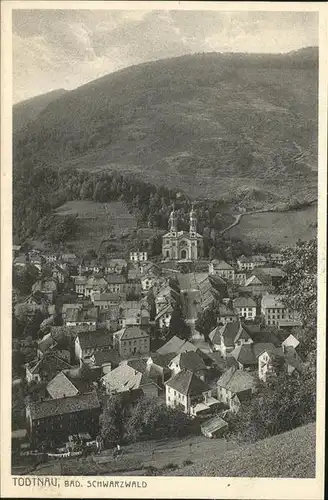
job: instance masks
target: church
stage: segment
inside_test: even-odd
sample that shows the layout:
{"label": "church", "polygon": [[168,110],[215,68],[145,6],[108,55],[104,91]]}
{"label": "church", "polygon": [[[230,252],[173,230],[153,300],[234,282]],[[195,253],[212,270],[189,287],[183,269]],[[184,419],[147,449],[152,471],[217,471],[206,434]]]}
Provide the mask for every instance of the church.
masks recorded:
{"label": "church", "polygon": [[162,255],[164,259],[175,260],[196,260],[201,256],[203,243],[203,237],[197,233],[197,220],[195,210],[194,212],[193,206],[190,213],[190,223],[189,232],[185,231],[177,231],[178,221],[174,206],[169,218],[169,232],[163,236],[162,249]]}

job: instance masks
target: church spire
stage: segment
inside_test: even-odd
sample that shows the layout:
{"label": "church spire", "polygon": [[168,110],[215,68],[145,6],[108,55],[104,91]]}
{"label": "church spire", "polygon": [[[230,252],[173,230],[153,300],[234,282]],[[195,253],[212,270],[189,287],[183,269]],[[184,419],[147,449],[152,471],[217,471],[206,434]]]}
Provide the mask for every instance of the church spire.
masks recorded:
{"label": "church spire", "polygon": [[197,221],[196,214],[194,210],[194,205],[192,202],[192,205],[190,213],[190,229],[189,231],[191,236],[194,237],[196,236],[197,225]]}
{"label": "church spire", "polygon": [[169,228],[170,232],[177,232],[177,215],[175,211],[175,203],[173,203],[172,211],[171,212],[169,218]]}

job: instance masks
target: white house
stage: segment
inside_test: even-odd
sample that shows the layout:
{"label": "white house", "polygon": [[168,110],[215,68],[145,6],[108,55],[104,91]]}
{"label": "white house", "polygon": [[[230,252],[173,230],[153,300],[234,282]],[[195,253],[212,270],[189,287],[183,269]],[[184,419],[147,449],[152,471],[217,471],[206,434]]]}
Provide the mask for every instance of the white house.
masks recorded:
{"label": "white house", "polygon": [[148,260],[148,256],[147,252],[143,251],[131,251],[130,254],[130,261],[137,262],[143,261],[147,261]]}
{"label": "white house", "polygon": [[247,320],[251,320],[255,318],[256,316],[256,308],[257,306],[255,301],[250,297],[239,297],[233,300],[233,308],[235,312],[239,315],[239,317],[243,318]]}

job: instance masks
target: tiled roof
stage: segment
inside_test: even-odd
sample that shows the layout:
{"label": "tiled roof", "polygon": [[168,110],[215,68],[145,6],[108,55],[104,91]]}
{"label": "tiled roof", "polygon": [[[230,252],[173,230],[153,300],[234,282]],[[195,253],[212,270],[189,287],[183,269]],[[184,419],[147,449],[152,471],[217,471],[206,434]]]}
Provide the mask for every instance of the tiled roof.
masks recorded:
{"label": "tiled roof", "polygon": [[102,377],[102,381],[109,387],[111,391],[120,392],[141,388],[143,384],[154,383],[147,375],[147,374],[135,369],[135,368],[126,363],[119,366]]}
{"label": "tiled roof", "polygon": [[77,337],[78,337],[82,349],[95,348],[108,347],[112,347],[113,343],[112,334],[107,330],[98,330],[94,331],[85,331],[78,333]]}
{"label": "tiled roof", "polygon": [[185,395],[192,396],[202,395],[201,394],[210,390],[210,387],[192,372],[187,370],[182,370],[176,375],[170,378],[165,384],[180,393]]}
{"label": "tiled roof", "polygon": [[95,365],[100,366],[104,364],[109,363],[119,365],[120,361],[120,358],[117,352],[113,349],[112,349],[108,351],[98,351],[94,353]]}
{"label": "tiled roof", "polygon": [[75,309],[70,308],[66,312],[66,321],[74,322],[95,321],[97,320],[98,313],[96,308],[86,309],[75,308]]}
{"label": "tiled roof", "polygon": [[245,366],[248,365],[256,365],[258,361],[257,359],[260,354],[266,350],[270,350],[275,347],[270,343],[257,343],[255,344],[244,344],[235,348],[230,354],[233,357],[240,363]]}
{"label": "tiled roof", "polygon": [[122,284],[126,283],[126,277],[120,274],[116,274],[112,273],[114,274],[109,274],[106,276],[106,280],[108,284]]}
{"label": "tiled roof", "polygon": [[55,399],[66,397],[71,397],[77,395],[79,391],[69,379],[63,372],[59,372],[48,384],[46,388],[50,396]]}
{"label": "tiled roof", "polygon": [[160,354],[176,353],[177,354],[181,352],[191,351],[195,351],[196,347],[191,343],[176,336],[174,336],[167,342],[161,347],[157,350],[157,353]]}
{"label": "tiled roof", "polygon": [[268,267],[261,267],[261,269],[262,273],[266,274],[272,277],[283,277],[285,276],[285,272],[281,269],[277,267],[272,268]]}
{"label": "tiled roof", "polygon": [[52,352],[50,352],[45,354],[42,358],[33,365],[30,365],[29,370],[34,374],[41,374],[50,378],[54,377],[59,371],[70,368],[72,367],[69,364],[57,356]]}
{"label": "tiled roof", "polygon": [[237,393],[245,391],[251,389],[255,389],[255,381],[252,375],[247,372],[231,367],[221,376],[217,383],[221,387],[225,388],[233,393]]}
{"label": "tiled roof", "polygon": [[250,297],[238,297],[233,300],[233,306],[236,307],[256,307],[256,302]]}
{"label": "tiled roof", "polygon": [[116,332],[113,333],[115,337],[120,339],[121,340],[128,340],[140,338],[148,338],[149,336],[147,332],[138,326],[134,325],[129,325]]}
{"label": "tiled roof", "polygon": [[30,410],[31,416],[33,420],[40,419],[57,415],[72,413],[100,408],[100,404],[96,392],[91,392],[91,393],[74,396],[30,403],[29,403],[28,407]]}
{"label": "tiled roof", "polygon": [[192,372],[196,372],[200,370],[206,370],[206,366],[202,358],[194,351],[184,352],[179,354],[171,360],[171,363],[177,363],[181,369],[186,369]]}
{"label": "tiled roof", "polygon": [[265,308],[282,308],[287,307],[283,304],[281,296],[277,295],[271,295],[267,294],[262,296],[261,306]]}
{"label": "tiled roof", "polygon": [[41,352],[45,352],[54,346],[57,345],[57,341],[51,336],[51,333],[48,333],[41,339],[37,342],[38,348]]}
{"label": "tiled roof", "polygon": [[155,322],[156,321],[161,318],[165,314],[173,312],[173,306],[171,304],[167,304],[159,311],[155,318]]}
{"label": "tiled roof", "polygon": [[216,416],[208,420],[201,424],[201,426],[202,430],[208,432],[212,432],[210,433],[220,430],[218,429],[226,428],[228,427],[228,423],[219,416]]}
{"label": "tiled roof", "polygon": [[232,346],[235,342],[241,338],[247,339],[251,338],[244,326],[237,321],[235,322],[230,322],[221,327],[217,327],[208,335],[211,341],[216,344],[220,343],[221,335],[223,338],[224,342],[226,346]]}
{"label": "tiled roof", "polygon": [[174,358],[175,357],[175,353],[170,353],[164,354],[154,353],[150,355],[150,357],[152,360],[153,364],[164,368],[168,367],[169,364],[173,357]]}
{"label": "tiled roof", "polygon": [[233,267],[229,264],[226,262],[222,260],[220,261],[215,259],[211,261],[211,263],[215,269],[222,270],[233,270]]}

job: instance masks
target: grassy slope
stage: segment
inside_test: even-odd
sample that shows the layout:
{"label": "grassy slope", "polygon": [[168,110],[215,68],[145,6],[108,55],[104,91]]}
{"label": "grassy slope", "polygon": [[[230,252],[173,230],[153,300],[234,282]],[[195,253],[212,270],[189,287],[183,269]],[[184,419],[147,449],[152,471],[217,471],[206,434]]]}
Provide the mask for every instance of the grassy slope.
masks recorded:
{"label": "grassy slope", "polygon": [[316,190],[317,88],[316,50],[301,52],[289,55],[267,56],[213,53],[193,55],[153,62],[131,67],[94,81],[66,94],[47,106],[29,128],[15,136],[15,153],[38,163],[42,161],[56,165],[92,169],[115,169],[133,173],[153,182],[183,189],[190,195],[213,197],[236,196],[236,186],[251,191],[256,189],[258,197],[275,201],[290,199],[291,194]]}
{"label": "grassy slope", "polygon": [[212,460],[200,461],[194,464],[180,469],[169,475],[190,476],[214,476],[237,477],[289,477],[302,478],[315,477],[315,424],[309,424],[286,433],[263,440],[251,445],[246,446],[225,452],[218,460]]}
{"label": "grassy slope", "polygon": [[292,245],[296,243],[298,239],[304,240],[308,240],[316,236],[316,230],[314,223],[317,217],[317,207],[311,206],[305,209],[296,211],[271,213],[253,214],[242,217],[240,223],[231,230],[225,234],[228,236],[239,237],[244,240],[248,240],[271,244],[278,247]]}
{"label": "grassy slope", "polygon": [[[118,253],[126,253],[126,248],[122,245],[122,241],[114,241],[112,234],[119,238],[124,234],[129,234],[136,228],[137,224],[135,217],[129,213],[127,209],[122,202],[101,203],[89,201],[70,201],[58,208],[56,212],[58,216],[71,215],[78,214],[79,226],[78,232],[73,240],[68,242],[71,248],[79,254],[83,253],[90,249],[98,250],[101,242],[104,238],[110,238],[109,244],[115,244]],[[105,249],[107,244],[104,244]]]}
{"label": "grassy slope", "polygon": [[35,120],[38,116],[49,104],[63,95],[68,91],[62,89],[58,89],[23,101],[18,103],[13,106],[13,121],[14,131],[18,131],[24,127],[30,122]]}

